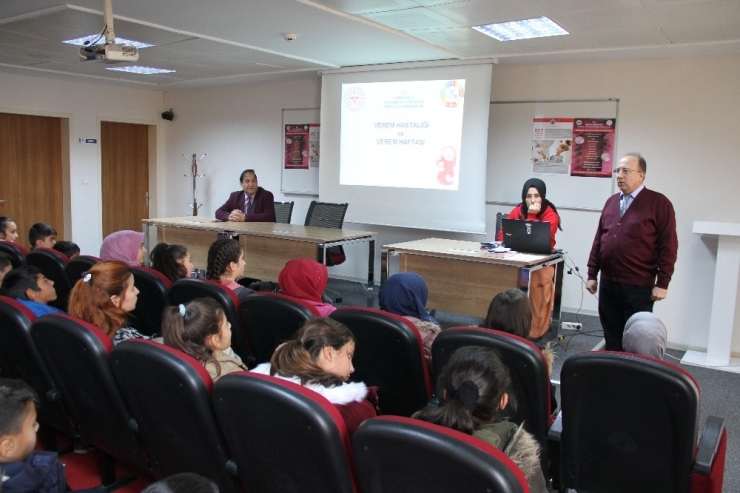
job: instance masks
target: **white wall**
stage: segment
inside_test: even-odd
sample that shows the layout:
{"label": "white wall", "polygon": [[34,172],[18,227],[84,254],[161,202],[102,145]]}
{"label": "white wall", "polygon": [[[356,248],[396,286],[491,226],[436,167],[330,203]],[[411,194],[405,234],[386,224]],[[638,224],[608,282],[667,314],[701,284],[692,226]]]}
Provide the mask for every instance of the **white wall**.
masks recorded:
{"label": "white wall", "polygon": [[[113,121],[161,126],[159,115],[164,107],[164,96],[162,92],[110,87],[100,83],[92,84],[0,73],[0,112],[18,113],[65,118],[69,119],[70,193],[72,205],[71,228],[71,239],[79,244],[83,253],[98,255],[102,240],[100,121]],[[157,143],[157,161],[162,162],[164,139],[161,131]],[[79,143],[79,139],[94,138],[98,144]],[[121,203],[124,207],[128,197],[120,197]],[[152,215],[157,215],[156,206],[151,208]],[[86,186],[82,184],[84,178],[89,182]]]}
{"label": "white wall", "polygon": [[[620,99],[618,152],[642,151],[648,161],[646,185],[667,195],[674,203],[678,219],[679,257],[667,300],[656,304],[656,312],[669,324],[669,342],[676,347],[706,348],[716,242],[690,233],[694,220],[735,221],[739,203],[736,187],[734,131],[740,104],[736,83],[740,75],[740,56],[493,68],[492,101],[538,100],[572,100],[612,98]],[[292,223],[301,223],[311,197],[287,197],[280,193],[281,133],[281,109],[319,108],[320,82],[309,80],[168,93],[168,106],[173,106],[176,116],[167,140],[167,179],[163,185],[162,208],[164,216],[189,214],[190,184],[183,176],[190,168],[180,154],[208,153],[200,170],[208,175],[199,181],[199,200],[205,203],[200,213],[211,215],[231,191],[238,189],[238,172],[247,167],[258,169],[260,184],[274,192],[277,199],[297,200]],[[586,263],[599,213],[562,210],[564,232],[558,233],[558,246],[567,250],[585,277]],[[349,228],[377,231],[376,280],[379,276],[380,245],[432,236],[480,240],[479,236],[346,224]],[[565,276],[564,308],[596,313],[596,299],[586,293],[581,304],[581,284],[575,275]],[[362,280],[364,276],[366,249],[360,246],[348,248],[349,258],[345,264],[331,269],[333,276]],[[488,230],[492,231],[496,212],[509,207],[488,206]],[[740,337],[736,337],[732,349],[740,353]]]}
{"label": "white wall", "polygon": [[[736,120],[740,112],[740,95],[735,88],[740,77],[740,56],[531,66],[494,68],[491,99],[497,101],[619,98],[618,152],[640,151],[648,160],[646,185],[667,195],[674,203],[678,220],[679,256],[667,300],[656,304],[656,311],[669,326],[669,344],[675,347],[706,348],[717,241],[690,233],[695,220],[736,222],[740,203],[737,188]],[[72,225],[73,238],[89,253],[98,250],[101,235],[100,202],[100,146],[79,144],[78,138],[99,138],[99,121],[109,120],[158,125],[159,192],[152,215],[179,216],[191,214],[188,204],[192,199],[189,164],[181,155],[208,154],[199,170],[207,176],[198,180],[198,201],[204,204],[199,213],[211,216],[231,191],[239,189],[238,174],[247,166],[257,169],[261,185],[274,192],[278,200],[297,200],[292,223],[302,222],[312,196],[286,196],[280,192],[281,154],[281,110],[320,107],[320,80],[312,79],[163,93],[12,75],[0,74],[0,111],[69,117],[73,212]],[[558,233],[558,246],[567,250],[585,277],[587,258],[599,214],[592,212],[562,210],[564,232]],[[380,245],[432,236],[480,240],[479,236],[346,224],[349,228],[377,231],[376,282],[379,277]],[[595,313],[597,301],[586,293],[582,304],[580,281],[572,274],[565,277],[564,308]],[[344,265],[332,268],[332,276],[363,280],[366,264],[365,247],[348,247],[349,259]],[[176,120],[166,123],[159,118],[160,111],[173,106]],[[496,212],[508,207],[488,206],[488,229],[492,232]],[[740,354],[740,331],[736,322],[733,351]],[[82,177],[88,177],[90,185],[81,185]]]}

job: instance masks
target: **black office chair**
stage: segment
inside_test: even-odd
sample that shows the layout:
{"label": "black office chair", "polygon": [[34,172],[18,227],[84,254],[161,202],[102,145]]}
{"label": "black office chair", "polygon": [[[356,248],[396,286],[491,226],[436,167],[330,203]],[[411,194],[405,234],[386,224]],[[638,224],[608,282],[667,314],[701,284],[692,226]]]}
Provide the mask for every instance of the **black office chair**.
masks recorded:
{"label": "black office chair", "polygon": [[508,213],[502,213],[500,212],[496,214],[496,219],[495,236],[497,236],[499,231],[501,231],[502,227],[502,223],[503,219],[508,217]]}
{"label": "black office chair", "polygon": [[282,202],[274,202],[274,206],[276,219],[276,223],[290,224],[291,220],[294,203],[293,201],[284,201]]}
{"label": "black office chair", "polygon": [[0,241],[0,252],[7,254],[10,258],[13,268],[18,268],[26,266],[26,257],[29,252],[26,248],[19,244],[6,241]]}
{"label": "black office chair", "polygon": [[[305,226],[310,226],[341,229],[348,205],[347,203],[331,203],[312,201],[308,210],[305,221]],[[326,248],[326,260],[325,265],[330,266],[339,265],[345,261],[346,257],[342,245]],[[323,262],[324,258],[318,258],[318,262]]]}

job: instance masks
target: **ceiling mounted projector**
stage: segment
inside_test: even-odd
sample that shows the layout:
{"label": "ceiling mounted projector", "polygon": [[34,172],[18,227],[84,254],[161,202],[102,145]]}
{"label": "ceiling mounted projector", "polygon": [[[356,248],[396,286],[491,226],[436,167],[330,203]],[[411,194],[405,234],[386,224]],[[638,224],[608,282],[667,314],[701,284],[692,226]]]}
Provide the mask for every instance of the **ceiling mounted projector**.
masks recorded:
{"label": "ceiling mounted projector", "polygon": [[127,46],[110,43],[110,44],[81,47],[79,51],[79,56],[81,61],[95,61],[99,60],[108,63],[135,62],[138,60],[139,56],[137,48],[133,46]]}

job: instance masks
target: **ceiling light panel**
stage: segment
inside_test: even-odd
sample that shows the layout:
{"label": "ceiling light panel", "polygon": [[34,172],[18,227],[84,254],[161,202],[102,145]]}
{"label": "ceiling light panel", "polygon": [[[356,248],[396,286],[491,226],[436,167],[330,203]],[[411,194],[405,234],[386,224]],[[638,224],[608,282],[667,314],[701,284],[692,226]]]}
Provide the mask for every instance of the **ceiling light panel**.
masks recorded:
{"label": "ceiling light panel", "polygon": [[566,35],[571,34],[547,17],[540,17],[540,18],[521,20],[502,23],[476,26],[472,28],[499,41],[509,41]]}

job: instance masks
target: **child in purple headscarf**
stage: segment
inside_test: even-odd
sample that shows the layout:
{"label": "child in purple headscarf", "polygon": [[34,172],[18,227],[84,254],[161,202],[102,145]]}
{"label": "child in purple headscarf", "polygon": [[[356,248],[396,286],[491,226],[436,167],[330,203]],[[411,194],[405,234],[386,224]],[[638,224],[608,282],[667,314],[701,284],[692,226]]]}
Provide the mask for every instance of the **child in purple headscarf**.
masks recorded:
{"label": "child in purple headscarf", "polygon": [[406,272],[392,275],[381,285],[379,296],[379,303],[382,310],[402,316],[412,321],[421,334],[426,358],[431,371],[431,350],[432,344],[437,335],[442,331],[438,323],[425,308],[428,296],[428,286],[422,277],[416,273]]}
{"label": "child in purple headscarf", "polygon": [[100,251],[100,258],[103,260],[119,260],[124,262],[131,266],[142,266],[147,252],[143,243],[144,237],[144,233],[131,230],[123,230],[109,234],[103,241]]}

